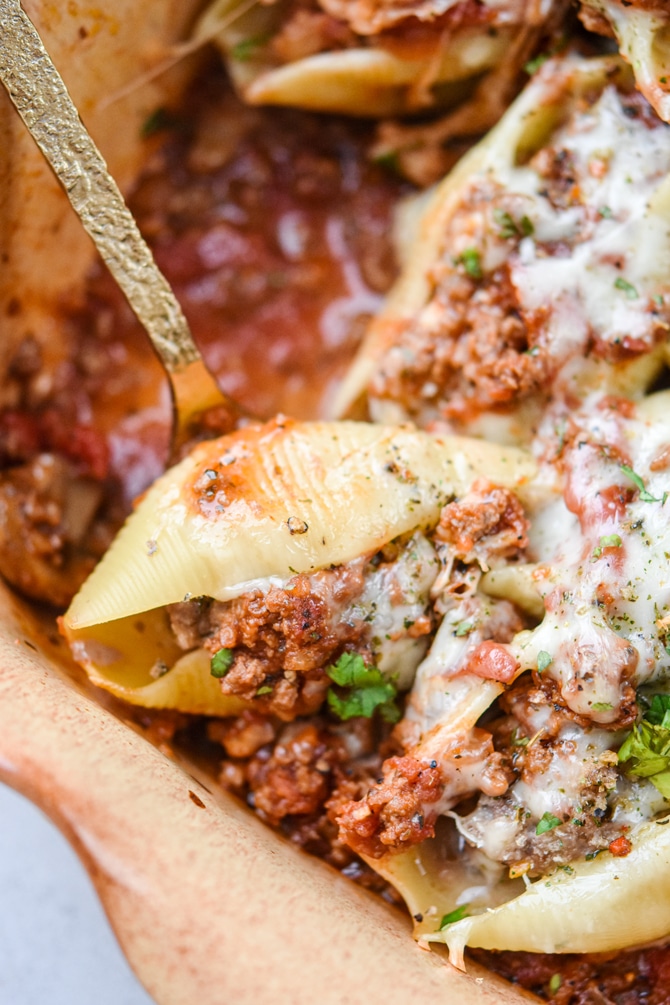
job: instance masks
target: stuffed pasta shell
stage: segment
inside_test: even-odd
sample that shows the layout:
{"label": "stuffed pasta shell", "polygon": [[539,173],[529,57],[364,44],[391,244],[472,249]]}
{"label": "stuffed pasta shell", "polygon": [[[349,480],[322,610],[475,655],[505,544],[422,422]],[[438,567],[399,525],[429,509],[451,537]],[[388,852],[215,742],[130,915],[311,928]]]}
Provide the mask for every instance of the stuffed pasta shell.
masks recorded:
{"label": "stuffed pasta shell", "polygon": [[372,704],[393,720],[397,713],[393,696],[409,687],[435,625],[431,592],[443,566],[438,528],[443,507],[482,478],[512,507],[522,508],[511,490],[526,491],[536,466],[525,453],[452,437],[434,437],[407,427],[383,427],[360,423],[306,424],[280,419],[202,444],[151,487],[104,558],[74,599],[61,624],[74,653],[95,683],[134,703],[219,715],[233,715],[243,702],[287,720],[317,710],[326,700],[347,718]]}
{"label": "stuffed pasta shell", "polygon": [[652,383],[662,364],[669,323],[670,221],[670,131],[633,87],[632,73],[616,56],[591,60],[571,57],[547,62],[485,140],[466,155],[428,200],[417,203],[416,240],[405,257],[405,270],[373,324],[341,392],[338,407],[343,413],[366,395],[372,416],[382,421],[410,418],[424,426],[437,422],[455,430],[513,442],[528,441],[550,401],[578,401],[596,388],[636,396]]}
{"label": "stuffed pasta shell", "polygon": [[567,5],[560,0],[513,0],[473,2],[458,0],[424,0],[418,4],[400,2],[372,3],[343,0],[285,0],[253,5],[235,0],[217,0],[207,10],[196,28],[196,37],[217,38],[233,80],[242,97],[251,104],[276,104],[362,116],[403,115],[426,107],[452,105],[467,94],[480,76],[513,57],[518,68],[532,53],[540,38],[558,22]]}
{"label": "stuffed pasta shell", "polygon": [[668,37],[670,26],[670,12],[664,0],[582,0],[580,16],[587,28],[605,35],[613,35],[618,43],[621,54],[630,64],[635,76],[637,86],[663,120],[670,121],[670,44]]}
{"label": "stuffed pasta shell", "polygon": [[[448,943],[455,963],[462,966],[464,946],[552,953],[610,951],[668,936],[670,928],[665,892],[670,876],[670,850],[665,826],[670,810],[670,563],[670,395],[661,391],[638,402],[594,392],[576,409],[563,427],[544,431],[548,448],[538,478],[554,490],[527,508],[527,543],[518,563],[486,571],[479,555],[464,550],[480,526],[476,500],[470,495],[444,509],[441,529],[461,561],[432,588],[444,616],[428,654],[420,664],[396,736],[404,749],[383,765],[378,782],[359,799],[342,802],[337,811],[341,837],[401,890],[418,924],[418,937]],[[539,620],[532,629],[519,624],[520,610]],[[464,571],[470,562],[484,574],[471,581]],[[528,600],[534,588],[542,613]],[[627,925],[619,922],[625,904]]]}

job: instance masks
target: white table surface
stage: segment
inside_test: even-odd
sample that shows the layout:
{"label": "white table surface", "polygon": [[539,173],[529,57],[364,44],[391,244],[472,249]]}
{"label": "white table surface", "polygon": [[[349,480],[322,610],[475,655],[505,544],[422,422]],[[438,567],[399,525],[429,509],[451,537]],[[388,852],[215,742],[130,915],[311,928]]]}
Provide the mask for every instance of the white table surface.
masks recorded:
{"label": "white table surface", "polygon": [[153,1001],[140,985],[123,957],[83,866],[60,833],[43,814],[22,797],[0,783],[0,1005],[154,1005]]}

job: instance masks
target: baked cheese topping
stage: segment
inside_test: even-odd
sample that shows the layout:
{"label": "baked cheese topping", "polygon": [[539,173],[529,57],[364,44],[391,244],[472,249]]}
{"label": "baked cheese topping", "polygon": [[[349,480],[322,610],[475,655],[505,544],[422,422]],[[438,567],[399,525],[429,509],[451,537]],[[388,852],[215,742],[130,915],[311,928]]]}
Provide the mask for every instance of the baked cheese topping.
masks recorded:
{"label": "baked cheese topping", "polygon": [[437,419],[488,437],[504,435],[493,424],[481,424],[488,411],[515,413],[530,408],[533,421],[551,393],[583,396],[584,388],[601,384],[603,363],[621,363],[649,355],[667,334],[670,315],[665,278],[670,268],[670,226],[664,209],[670,164],[669,128],[658,120],[640,97],[609,85],[591,105],[585,99],[540,149],[520,162],[489,166],[465,184],[444,236],[441,252],[427,275],[431,293],[415,318],[393,321],[394,333],[371,381],[372,411],[375,416],[406,414],[425,425]]}

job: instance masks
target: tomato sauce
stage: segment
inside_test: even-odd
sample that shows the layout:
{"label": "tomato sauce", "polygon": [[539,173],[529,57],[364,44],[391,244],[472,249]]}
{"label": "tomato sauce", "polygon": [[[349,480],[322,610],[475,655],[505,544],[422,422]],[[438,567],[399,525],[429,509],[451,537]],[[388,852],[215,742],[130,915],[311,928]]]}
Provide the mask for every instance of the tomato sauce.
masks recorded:
{"label": "tomato sauce", "polygon": [[200,82],[191,100],[198,102],[191,119],[186,111],[174,120],[169,139],[151,163],[132,200],[132,208],[182,306],[206,358],[225,390],[253,414],[266,418],[281,411],[300,419],[321,416],[369,321],[395,276],[396,268],[390,237],[392,208],[403,188],[399,180],[365,158],[372,126],[285,110],[258,111],[241,106],[227,91],[222,76],[213,73]]}
{"label": "tomato sauce", "polygon": [[582,955],[535,954],[518,952],[493,952],[481,950],[470,950],[469,955],[488,968],[523,988],[551,1001],[555,1005],[654,1005],[667,1005],[670,1000],[670,947],[664,946],[614,954]]}

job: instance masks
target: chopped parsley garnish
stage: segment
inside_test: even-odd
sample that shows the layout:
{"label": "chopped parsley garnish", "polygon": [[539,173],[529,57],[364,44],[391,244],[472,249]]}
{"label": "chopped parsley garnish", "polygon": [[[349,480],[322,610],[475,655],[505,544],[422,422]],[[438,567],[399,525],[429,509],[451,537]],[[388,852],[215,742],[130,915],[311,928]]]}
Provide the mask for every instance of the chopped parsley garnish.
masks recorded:
{"label": "chopped parsley garnish", "polygon": [[456,264],[461,264],[469,277],[476,280],[481,279],[483,275],[480,252],[475,248],[467,248],[456,259]]}
{"label": "chopped parsley garnish", "polygon": [[666,720],[670,723],[670,696],[656,695],[643,719],[627,736],[618,753],[619,763],[629,762],[627,774],[642,778],[648,778],[665,798],[670,798],[670,727],[665,725]]}
{"label": "chopped parsley garnish", "polygon": [[547,810],[537,824],[535,834],[540,835],[549,831],[560,825],[563,822],[548,811]]}
{"label": "chopped parsley garnish", "polygon": [[211,675],[217,678],[223,678],[228,672],[232,664],[234,657],[233,650],[226,648],[222,648],[215,653],[210,662],[210,671]]}
{"label": "chopped parsley garnish", "polygon": [[546,651],[542,650],[538,652],[537,661],[537,667],[538,673],[541,673],[549,667],[553,661],[553,657]]}
{"label": "chopped parsley garnish", "polygon": [[603,712],[612,711],[614,706],[610,703],[604,702],[594,702],[591,706],[592,710],[599,712]]}
{"label": "chopped parsley garnish", "polygon": [[443,916],[440,923],[439,930],[441,931],[449,925],[469,917],[469,903],[458,907]]}
{"label": "chopped parsley garnish", "polygon": [[657,694],[652,697],[650,705],[644,716],[647,721],[654,725],[659,725],[666,729],[670,730],[670,694]]}
{"label": "chopped parsley garnish", "polygon": [[263,696],[261,695],[272,693],[273,689],[272,686],[266,685],[261,685],[256,691],[256,696]]}
{"label": "chopped parsley garnish", "polygon": [[342,720],[360,716],[370,718],[376,710],[386,722],[393,723],[399,720],[401,713],[395,702],[397,695],[397,689],[391,682],[387,681],[376,667],[366,667],[362,657],[355,653],[343,653],[335,664],[327,668],[326,673],[337,686],[348,690],[342,698],[332,687],[328,692],[328,706]]}
{"label": "chopped parsley garnish", "polygon": [[593,549],[592,557],[595,559],[599,558],[602,554],[603,549],[613,547],[617,548],[622,546],[622,540],[620,536],[616,534],[606,535],[601,537],[598,546]]}
{"label": "chopped parsley garnish", "polygon": [[473,622],[469,621],[463,621],[458,623],[455,629],[454,633],[456,637],[462,637],[467,635],[473,630],[475,626]]}
{"label": "chopped parsley garnish", "polygon": [[549,981],[549,991],[552,995],[556,993],[560,988],[562,984],[562,977],[560,973],[554,973]]}
{"label": "chopped parsley garnish", "polygon": [[520,220],[519,225],[522,235],[526,237],[534,235],[534,226],[532,222],[528,216],[523,215]]}
{"label": "chopped parsley garnish", "polygon": [[158,133],[174,127],[177,121],[174,115],[170,113],[167,109],[160,107],[149,114],[142,125],[140,133],[142,139],[148,139]]}
{"label": "chopped parsley garnish", "polygon": [[395,175],[401,175],[402,171],[399,153],[397,150],[388,150],[373,156],[373,162],[385,170]]}
{"label": "chopped parsley garnish", "polygon": [[233,59],[244,62],[248,61],[253,57],[257,50],[266,44],[271,38],[270,34],[265,34],[241,40],[232,47],[231,52]]}
{"label": "chopped parsley garnish", "polygon": [[534,232],[534,226],[531,220],[524,214],[518,222],[512,217],[510,213],[497,207],[493,212],[493,216],[496,223],[500,228],[498,236],[502,239],[507,239],[515,237],[524,237],[531,236]]}
{"label": "chopped parsley garnish", "polygon": [[634,471],[630,466],[623,464],[619,467],[625,475],[633,482],[639,491],[639,497],[641,501],[648,502],[660,502],[665,501],[651,495],[646,488],[645,484],[641,476]]}
{"label": "chopped parsley garnish", "polygon": [[604,205],[599,208],[598,212],[601,217],[606,219],[611,218],[613,214],[611,209],[608,205]]}
{"label": "chopped parsley garnish", "polygon": [[523,68],[526,74],[530,76],[534,75],[549,58],[549,53],[543,53],[525,63]]}
{"label": "chopped parsley garnish", "polygon": [[626,294],[627,299],[638,299],[639,295],[635,286],[622,277],[618,277],[614,282],[614,287],[620,290]]}

